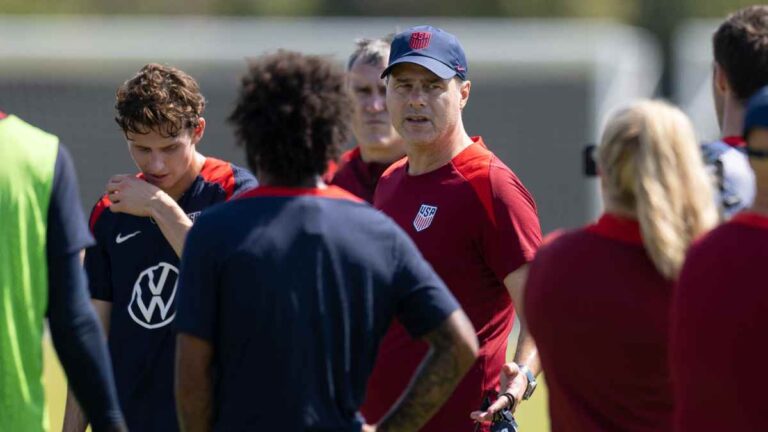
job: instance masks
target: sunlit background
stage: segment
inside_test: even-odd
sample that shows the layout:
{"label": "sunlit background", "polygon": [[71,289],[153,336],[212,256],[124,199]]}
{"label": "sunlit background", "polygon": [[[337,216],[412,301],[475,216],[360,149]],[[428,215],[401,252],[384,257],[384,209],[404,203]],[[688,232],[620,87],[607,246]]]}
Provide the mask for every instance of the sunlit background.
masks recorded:
{"label": "sunlit background", "polygon": [[[381,36],[417,24],[435,24],[457,35],[464,45],[469,60],[472,95],[464,116],[469,134],[483,135],[489,146],[517,173],[536,198],[544,232],[584,224],[600,212],[596,181],[584,175],[582,149],[598,139],[601,126],[611,111],[639,97],[661,96],[678,104],[691,116],[701,139],[708,140],[718,135],[710,91],[712,31],[728,13],[752,2],[716,0],[475,0],[471,1],[407,0],[292,0],[270,1],[233,0],[0,0],[0,108],[58,135],[72,151],[78,171],[83,204],[87,213],[100,194],[109,175],[134,171],[122,137],[113,119],[114,89],[147,62],[160,62],[180,67],[197,78],[209,102],[206,114],[208,125],[201,152],[243,163],[225,119],[233,105],[238,78],[247,58],[284,48],[328,56],[342,64],[353,48],[354,38]],[[52,431],[60,430],[66,384],[49,343],[46,348],[46,378]],[[548,431],[544,388],[521,407],[517,417],[523,431]]]}

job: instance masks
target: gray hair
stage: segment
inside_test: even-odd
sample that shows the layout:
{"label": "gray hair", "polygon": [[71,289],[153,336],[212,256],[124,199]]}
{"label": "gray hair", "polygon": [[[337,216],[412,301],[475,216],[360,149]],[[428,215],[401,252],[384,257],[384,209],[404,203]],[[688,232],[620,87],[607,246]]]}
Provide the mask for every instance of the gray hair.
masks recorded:
{"label": "gray hair", "polygon": [[371,39],[363,38],[355,40],[356,48],[354,52],[350,55],[347,65],[347,70],[350,70],[357,61],[361,61],[365,64],[376,65],[382,64],[387,64],[389,57],[390,49],[390,45],[394,35],[391,34],[383,38],[377,39]]}

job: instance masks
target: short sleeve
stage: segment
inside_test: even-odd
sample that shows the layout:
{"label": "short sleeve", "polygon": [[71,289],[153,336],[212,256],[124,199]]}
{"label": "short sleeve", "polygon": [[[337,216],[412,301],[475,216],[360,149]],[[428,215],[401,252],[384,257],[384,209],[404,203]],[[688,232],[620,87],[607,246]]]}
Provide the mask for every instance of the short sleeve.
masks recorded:
{"label": "short sleeve", "polygon": [[394,232],[394,253],[396,266],[393,280],[397,297],[396,313],[398,319],[412,336],[418,338],[438,327],[449,315],[460,307],[457,301],[430,265],[423,257],[411,239],[398,227],[393,224]]}
{"label": "short sleeve", "polygon": [[54,171],[54,176],[48,212],[47,247],[48,256],[64,256],[78,251],[94,243],[93,239],[88,230],[82,209],[74,166],[70,154],[64,146],[59,145]]}
{"label": "short sleeve", "polygon": [[109,241],[109,227],[112,219],[112,213],[107,210],[110,204],[109,200],[105,196],[93,206],[89,219],[89,224],[91,232],[96,240],[96,244],[86,249],[84,262],[84,266],[88,280],[88,287],[92,298],[98,300],[112,302],[113,298],[111,260],[106,247]]}
{"label": "short sleeve", "polygon": [[113,294],[111,278],[111,265],[109,257],[105,249],[101,243],[97,244],[86,249],[85,256],[84,265],[88,280],[88,285],[92,299],[113,302]]}
{"label": "short sleeve", "polygon": [[542,240],[541,230],[534,200],[520,181],[509,169],[494,158],[491,162],[489,174],[492,191],[491,196],[493,215],[489,223],[484,224],[482,231],[482,245],[485,261],[493,271],[499,280],[504,280],[508,275],[533,259]]}
{"label": "short sleeve", "polygon": [[175,320],[177,331],[190,334],[206,340],[212,340],[217,320],[217,301],[216,297],[218,290],[217,282],[219,279],[216,274],[217,268],[216,254],[211,252],[216,250],[210,239],[216,238],[212,233],[210,220],[204,214],[193,226],[188,235],[185,244],[181,262],[181,271],[179,283],[177,313]]}

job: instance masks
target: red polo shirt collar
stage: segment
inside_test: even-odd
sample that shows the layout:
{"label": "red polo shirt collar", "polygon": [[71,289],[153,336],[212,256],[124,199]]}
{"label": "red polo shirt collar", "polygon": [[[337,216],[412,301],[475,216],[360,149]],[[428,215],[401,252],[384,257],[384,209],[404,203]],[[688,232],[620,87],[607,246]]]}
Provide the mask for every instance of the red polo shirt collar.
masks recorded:
{"label": "red polo shirt collar", "polygon": [[746,225],[757,228],[768,229],[768,216],[754,212],[746,211],[738,213],[732,217],[731,222]]}
{"label": "red polo shirt collar", "polygon": [[741,148],[746,147],[746,143],[743,137],[741,136],[729,136],[722,138],[722,141],[730,146],[737,148]]}
{"label": "red polo shirt collar", "polygon": [[345,199],[357,202],[365,202],[352,194],[339,187],[331,185],[325,188],[309,188],[287,187],[260,186],[246,192],[238,197],[242,199],[257,197],[283,197],[306,196],[314,196],[341,199]]}
{"label": "red polo shirt collar", "polygon": [[587,227],[587,231],[605,237],[619,241],[635,245],[643,245],[639,222],[637,220],[619,216],[608,213],[604,213],[597,222]]}

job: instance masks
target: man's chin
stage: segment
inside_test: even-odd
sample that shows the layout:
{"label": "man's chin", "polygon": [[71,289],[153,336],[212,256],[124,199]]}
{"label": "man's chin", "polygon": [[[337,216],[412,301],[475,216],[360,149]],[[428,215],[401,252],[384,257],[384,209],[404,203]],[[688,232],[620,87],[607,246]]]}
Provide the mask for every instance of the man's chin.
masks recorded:
{"label": "man's chin", "polygon": [[369,139],[364,141],[358,140],[358,143],[363,147],[370,149],[387,149],[392,147],[398,141],[390,136],[369,136]]}

